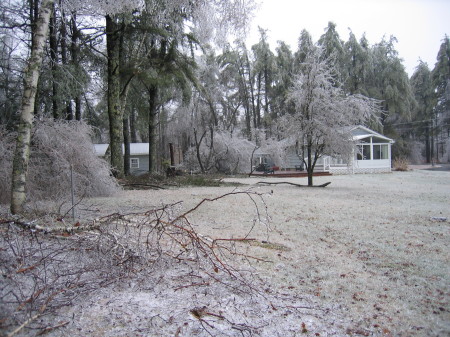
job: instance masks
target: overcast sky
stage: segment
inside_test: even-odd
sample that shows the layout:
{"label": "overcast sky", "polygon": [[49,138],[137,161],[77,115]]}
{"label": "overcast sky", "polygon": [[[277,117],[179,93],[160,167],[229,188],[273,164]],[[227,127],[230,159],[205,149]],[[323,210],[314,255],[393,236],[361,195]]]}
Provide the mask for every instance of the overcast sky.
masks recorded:
{"label": "overcast sky", "polygon": [[259,38],[257,27],[261,27],[268,30],[269,41],[272,49],[276,47],[276,41],[281,40],[291,46],[292,51],[296,51],[298,38],[302,29],[306,29],[312,36],[315,43],[323,33],[329,21],[334,22],[341,39],[347,42],[350,28],[359,40],[364,32],[371,45],[380,42],[385,35],[387,39],[392,35],[399,40],[395,46],[410,77],[421,58],[426,63],[433,69],[438,51],[445,34],[450,35],[450,0],[258,0],[262,3],[253,21],[248,43],[251,45],[257,42]]}

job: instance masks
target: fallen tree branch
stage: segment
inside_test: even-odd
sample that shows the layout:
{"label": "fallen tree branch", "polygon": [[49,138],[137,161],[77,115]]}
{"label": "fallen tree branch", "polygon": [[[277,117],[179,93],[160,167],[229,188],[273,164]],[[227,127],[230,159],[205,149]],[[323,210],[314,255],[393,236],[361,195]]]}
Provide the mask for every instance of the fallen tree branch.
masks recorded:
{"label": "fallen tree branch", "polygon": [[[87,335],[98,332],[101,327],[84,327],[83,319],[97,314],[98,309],[87,304],[97,302],[96,296],[109,299],[102,304],[112,316],[116,310],[115,300],[107,295],[115,293],[116,288],[132,283],[134,289],[161,297],[166,296],[169,301],[160,303],[165,312],[151,317],[172,325],[170,333],[149,331],[155,335],[193,335],[200,329],[204,329],[204,335],[256,335],[276,317],[283,319],[288,315],[293,319],[299,320],[302,315],[302,299],[276,291],[257,272],[260,267],[255,262],[277,262],[253,255],[261,253],[250,246],[265,247],[256,243],[268,243],[257,236],[249,236],[262,224],[267,231],[270,218],[267,213],[267,207],[263,197],[263,192],[235,191],[215,198],[204,198],[187,210],[182,208],[179,202],[145,211],[123,214],[115,213],[92,220],[87,225],[78,223],[70,226],[76,233],[68,233],[61,238],[58,234],[64,234],[59,218],[53,225],[60,228],[52,230],[52,223],[45,224],[45,220],[5,219],[0,218],[1,229],[0,248],[5,286],[0,287],[0,298],[8,300],[6,327],[12,337],[38,330],[38,335],[47,333],[56,334],[56,329],[64,327],[68,334],[80,328],[79,335]],[[243,198],[247,203],[240,202],[240,208],[248,205],[256,210],[253,224],[244,224],[252,229],[243,237],[217,237],[200,234],[190,218],[198,209],[214,202],[220,206],[226,196]],[[135,321],[131,320],[119,328],[119,332],[128,330]],[[195,319],[186,326],[186,311],[190,312]],[[247,315],[248,310],[256,314],[261,313],[257,319],[250,319]],[[197,306],[190,310],[192,295],[202,294],[193,301]],[[174,303],[170,313],[166,309],[166,303]],[[155,329],[161,329],[160,323],[155,323]],[[75,313],[69,321],[67,317],[69,313]],[[266,313],[268,308],[271,312],[270,317]]]}
{"label": "fallen tree branch", "polygon": [[98,230],[101,225],[94,220],[91,224],[81,225],[78,221],[75,225],[67,227],[52,227],[44,226],[37,224],[33,222],[28,222],[12,219],[5,219],[0,221],[0,224],[14,224],[19,226],[25,229],[36,230],[44,233],[61,234],[72,234],[76,232],[80,232],[94,230]]}
{"label": "fallen tree branch", "polygon": [[267,182],[259,181],[261,182],[257,182],[257,184],[266,184],[270,185],[283,184],[287,184],[299,187],[325,187],[331,184],[331,182],[327,182],[323,184],[319,185],[314,185],[312,186],[299,184],[288,182]]}
{"label": "fallen tree branch", "polygon": [[42,331],[37,334],[37,336],[43,335],[49,333],[51,331],[67,325],[71,322],[68,321],[64,321],[56,325],[49,327],[44,328]]}
{"label": "fallen tree branch", "polygon": [[165,189],[165,187],[158,185],[143,183],[123,183],[125,184],[121,184],[121,186],[126,187],[135,187],[148,188],[157,190],[161,189]]}
{"label": "fallen tree branch", "polygon": [[29,324],[38,318],[43,314],[39,312],[31,317],[25,321],[19,326],[15,329],[6,335],[8,337],[12,337],[19,333],[19,332]]}

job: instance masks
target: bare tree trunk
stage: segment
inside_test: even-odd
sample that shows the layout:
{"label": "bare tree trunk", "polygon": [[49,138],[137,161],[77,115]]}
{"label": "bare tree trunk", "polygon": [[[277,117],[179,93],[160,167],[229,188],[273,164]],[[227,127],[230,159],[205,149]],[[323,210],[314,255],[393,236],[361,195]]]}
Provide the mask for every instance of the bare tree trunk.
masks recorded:
{"label": "bare tree trunk", "polygon": [[426,161],[427,163],[431,163],[431,159],[430,142],[430,129],[429,125],[426,126],[425,139],[425,145]]}
{"label": "bare tree trunk", "polygon": [[37,0],[29,0],[29,17],[31,26],[32,42],[31,48],[33,48],[35,42],[34,39],[34,35],[36,31],[38,17],[39,7],[39,1]]}
{"label": "bare tree trunk", "polygon": [[207,132],[208,131],[204,131],[201,137],[199,141],[197,137],[197,132],[194,128],[194,135],[196,150],[196,154],[200,169],[202,173],[205,173],[205,169],[202,162],[200,151],[200,147],[201,143]]}
{"label": "bare tree trunk", "polygon": [[[64,11],[62,11],[61,18],[61,27],[60,31],[61,37],[61,62],[64,66],[68,64],[68,59],[67,36],[67,22],[66,17]],[[72,105],[72,101],[69,99],[69,100],[64,102],[65,107],[64,112],[65,116],[63,117],[69,120],[73,120],[74,118]]]}
{"label": "bare tree trunk", "polygon": [[[72,31],[71,44],[71,49],[70,47],[71,53],[72,63],[75,69],[79,66],[79,51],[78,40],[80,33],[77,26],[76,13],[73,12],[71,22]],[[81,121],[81,95],[78,89],[74,98],[75,108],[75,118],[77,121]]]}
{"label": "bare tree trunk", "polygon": [[124,170],[125,176],[131,175],[130,174],[130,149],[131,151],[130,144],[130,135],[129,118],[128,116],[124,116],[123,121],[123,128],[124,148]]}
{"label": "bare tree trunk", "polygon": [[149,88],[149,112],[148,121],[149,143],[149,172],[154,173],[156,170],[156,153],[157,149],[156,145],[157,115],[157,100],[158,90],[157,86],[153,85]]}
{"label": "bare tree trunk", "polygon": [[120,101],[120,72],[119,68],[120,60],[120,37],[119,26],[112,16],[106,15],[106,22],[107,49],[108,59],[108,105],[109,127],[111,158],[111,164],[114,176],[120,179],[124,174],[124,166],[122,149],[123,137],[123,119]]}
{"label": "bare tree trunk", "polygon": [[42,63],[44,46],[47,37],[50,19],[52,11],[53,0],[43,0],[40,8],[35,31],[33,37],[33,41],[30,58],[28,62],[28,66],[25,72],[24,85],[24,89],[21,106],[16,146],[13,163],[11,198],[11,212],[15,214],[23,212],[24,205],[26,200],[26,191],[25,189],[27,177],[30,152],[31,133],[34,115],[34,106],[40,70]]}
{"label": "bare tree trunk", "polygon": [[[248,83],[249,97],[251,104],[251,114],[253,117],[254,124],[254,128],[256,128],[260,125],[257,125],[257,120],[256,115],[259,114],[259,111],[256,111],[255,101],[254,86],[254,80],[252,76],[252,72],[250,63],[249,58],[247,52],[245,54],[245,66],[247,71],[248,77]],[[245,77],[245,69],[243,73]]]}
{"label": "bare tree trunk", "polygon": [[254,128],[256,128],[260,126],[260,118],[261,98],[260,99],[261,95],[261,72],[259,72],[257,77],[257,81],[256,106],[256,113],[254,116]]}
{"label": "bare tree trunk", "polygon": [[136,122],[136,113],[134,105],[131,107],[129,119],[130,128],[130,132],[131,142],[133,143],[137,143],[137,139]]}
{"label": "bare tree trunk", "polygon": [[268,131],[272,129],[267,124],[270,119],[269,116],[269,95],[270,87],[269,72],[267,68],[267,63],[265,64],[264,73],[265,86],[264,99],[264,119],[265,127]]}
{"label": "bare tree trunk", "polygon": [[59,116],[58,97],[59,90],[56,77],[58,66],[58,50],[57,31],[55,9],[54,4],[52,10],[52,15],[49,27],[49,33],[50,37],[49,41],[50,45],[50,53],[52,76],[52,114],[54,119],[58,119]]}
{"label": "bare tree trunk", "polygon": [[308,160],[307,166],[308,182],[308,186],[313,186],[313,177],[314,167],[312,157],[312,147],[309,141],[308,140],[307,151],[307,162]]}

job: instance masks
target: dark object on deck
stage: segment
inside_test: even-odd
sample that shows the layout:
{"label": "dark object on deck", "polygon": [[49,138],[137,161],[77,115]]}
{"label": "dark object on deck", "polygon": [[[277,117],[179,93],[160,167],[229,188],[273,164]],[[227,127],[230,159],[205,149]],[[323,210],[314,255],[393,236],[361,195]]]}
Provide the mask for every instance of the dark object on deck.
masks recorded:
{"label": "dark object on deck", "polygon": [[304,171],[304,163],[299,164],[301,165],[295,165],[295,170],[298,171]]}
{"label": "dark object on deck", "polygon": [[279,168],[279,167],[272,165],[270,165],[266,163],[261,163],[256,167],[255,171],[260,172],[264,172],[264,174],[274,174],[275,171],[280,169]]}

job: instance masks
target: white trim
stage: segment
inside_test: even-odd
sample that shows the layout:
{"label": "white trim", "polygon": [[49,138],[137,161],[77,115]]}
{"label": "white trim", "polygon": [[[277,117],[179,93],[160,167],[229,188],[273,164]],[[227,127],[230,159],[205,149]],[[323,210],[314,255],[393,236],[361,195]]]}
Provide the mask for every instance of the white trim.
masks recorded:
{"label": "white trim", "polygon": [[352,128],[351,131],[353,131],[357,129],[360,129],[366,132],[366,134],[353,136],[354,141],[355,140],[358,140],[372,136],[373,137],[374,136],[378,138],[383,139],[391,143],[394,143],[394,140],[385,136],[370,129],[361,125],[359,125]]}
{"label": "white trim", "polygon": [[[140,167],[140,163],[139,158],[133,158],[135,157],[131,158],[130,159],[130,169],[139,169]],[[133,163],[134,161],[134,165]]]}
{"label": "white trim", "polygon": [[[149,153],[149,143],[130,143],[130,155],[148,155]],[[106,153],[108,148],[109,148],[109,144],[94,144],[94,150],[97,156],[105,156]],[[122,144],[122,153],[124,153],[124,144]]]}

